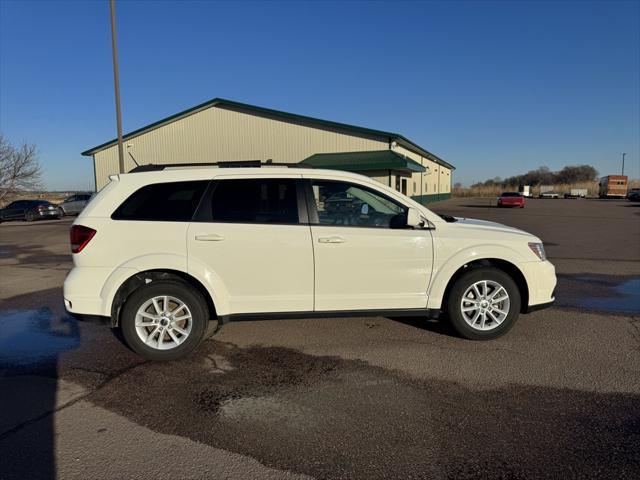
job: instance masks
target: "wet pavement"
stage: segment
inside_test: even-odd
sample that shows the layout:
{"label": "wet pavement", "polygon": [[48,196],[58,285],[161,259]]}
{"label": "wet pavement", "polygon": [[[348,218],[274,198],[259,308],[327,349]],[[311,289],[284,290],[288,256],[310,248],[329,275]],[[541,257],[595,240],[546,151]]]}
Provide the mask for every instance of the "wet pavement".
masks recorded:
{"label": "wet pavement", "polygon": [[595,311],[606,314],[623,314],[640,315],[640,278],[629,276],[595,275],[567,275],[559,274],[559,281],[557,306],[564,307],[582,309],[590,311]]}
{"label": "wet pavement", "polygon": [[[0,479],[19,478],[354,478],[632,478],[640,476],[640,253],[630,249],[626,259],[618,255],[630,237],[640,241],[640,224],[622,202],[599,203],[583,217],[601,216],[627,228],[618,248],[609,249],[616,238],[583,238],[569,250],[558,231],[565,221],[559,214],[555,224],[549,208],[576,218],[575,211],[588,201],[531,202],[520,212],[470,207],[472,200],[439,203],[440,209],[515,224],[548,239],[547,250],[559,271],[558,300],[553,308],[522,317],[508,335],[493,342],[468,342],[455,337],[445,322],[410,319],[366,318],[261,321],[230,323],[186,360],[161,364],[142,361],[121,344],[116,334],[99,323],[78,322],[62,311],[60,285],[69,264],[66,242],[68,221],[28,225],[28,240],[19,224],[0,225],[0,468]],[[594,255],[606,239],[607,248]]]}
{"label": "wet pavement", "polygon": [[14,369],[25,366],[52,363],[60,353],[80,347],[78,322],[71,317],[63,316],[53,319],[50,308],[44,307],[38,310],[12,311],[4,312],[0,319],[0,365],[7,365]]}

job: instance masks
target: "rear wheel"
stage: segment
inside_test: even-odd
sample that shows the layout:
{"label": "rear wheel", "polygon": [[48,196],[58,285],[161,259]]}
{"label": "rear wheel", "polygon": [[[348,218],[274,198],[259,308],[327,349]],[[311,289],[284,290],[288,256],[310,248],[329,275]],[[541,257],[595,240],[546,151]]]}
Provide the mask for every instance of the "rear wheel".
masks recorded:
{"label": "rear wheel", "polygon": [[128,346],[142,357],[156,361],[173,360],[186,356],[198,347],[206,332],[209,322],[205,300],[200,293],[184,283],[171,281],[157,281],[143,286],[133,293],[126,302],[122,310],[121,321],[122,334]]}
{"label": "rear wheel", "polygon": [[474,268],[461,276],[453,286],[447,300],[447,311],[453,327],[462,337],[473,340],[488,340],[498,338],[510,330],[519,316],[521,301],[519,290],[513,279],[503,271],[492,267]]}

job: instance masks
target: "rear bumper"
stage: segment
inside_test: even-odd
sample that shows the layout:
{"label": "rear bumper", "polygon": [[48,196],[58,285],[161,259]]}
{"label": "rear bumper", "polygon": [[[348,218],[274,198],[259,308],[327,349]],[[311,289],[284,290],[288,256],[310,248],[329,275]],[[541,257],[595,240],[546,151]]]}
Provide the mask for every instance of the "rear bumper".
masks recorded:
{"label": "rear bumper", "polygon": [[36,211],[36,213],[37,217],[42,218],[48,218],[59,217],[60,215],[59,211],[56,209],[54,210]]}
{"label": "rear bumper", "polygon": [[127,278],[135,274],[137,270],[129,268],[93,267],[81,267],[75,266],[68,274],[64,282],[63,292],[65,309],[69,313],[73,315],[111,316],[111,303],[118,288]]}

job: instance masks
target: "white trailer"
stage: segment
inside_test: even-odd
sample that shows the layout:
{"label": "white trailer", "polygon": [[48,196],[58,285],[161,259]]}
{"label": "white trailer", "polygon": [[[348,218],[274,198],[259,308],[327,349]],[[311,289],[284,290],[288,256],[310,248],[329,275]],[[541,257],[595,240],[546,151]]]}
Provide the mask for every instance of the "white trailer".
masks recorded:
{"label": "white trailer", "polygon": [[527,197],[532,197],[531,188],[531,186],[527,185],[522,185],[520,186],[519,187],[519,192],[522,196]]}

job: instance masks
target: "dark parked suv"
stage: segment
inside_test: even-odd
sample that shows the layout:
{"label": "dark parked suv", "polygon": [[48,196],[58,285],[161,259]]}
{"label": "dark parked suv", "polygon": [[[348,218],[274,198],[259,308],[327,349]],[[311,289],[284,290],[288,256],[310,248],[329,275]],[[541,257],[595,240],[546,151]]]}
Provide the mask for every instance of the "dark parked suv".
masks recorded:
{"label": "dark parked suv", "polygon": [[11,203],[4,208],[0,210],[0,222],[11,220],[21,220],[32,221],[38,219],[56,219],[60,218],[60,214],[56,206],[45,200],[18,200]]}

